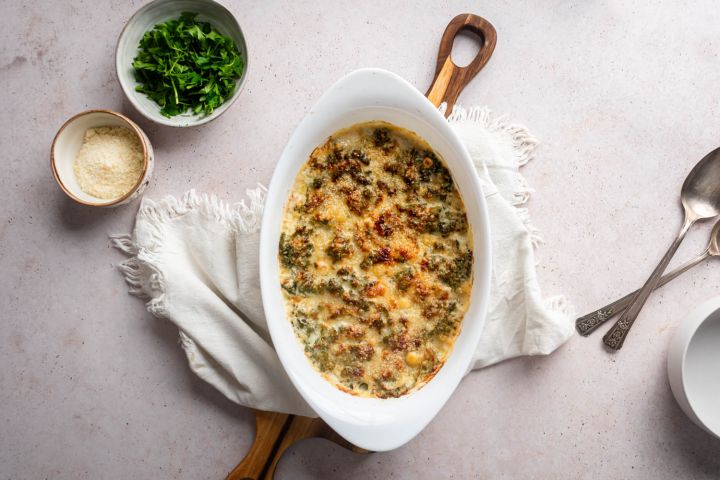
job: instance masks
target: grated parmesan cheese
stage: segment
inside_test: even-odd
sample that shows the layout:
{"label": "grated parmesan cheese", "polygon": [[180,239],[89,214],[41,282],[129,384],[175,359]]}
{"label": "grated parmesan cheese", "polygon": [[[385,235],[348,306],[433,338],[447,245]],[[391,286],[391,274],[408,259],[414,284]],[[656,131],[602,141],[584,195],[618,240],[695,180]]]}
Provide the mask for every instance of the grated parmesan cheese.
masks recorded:
{"label": "grated parmesan cheese", "polygon": [[85,133],[83,143],[74,162],[73,170],[80,187],[85,193],[101,199],[115,199],[127,194],[137,182],[143,171],[144,158],[142,145],[135,133],[124,127],[101,127],[88,129]]}

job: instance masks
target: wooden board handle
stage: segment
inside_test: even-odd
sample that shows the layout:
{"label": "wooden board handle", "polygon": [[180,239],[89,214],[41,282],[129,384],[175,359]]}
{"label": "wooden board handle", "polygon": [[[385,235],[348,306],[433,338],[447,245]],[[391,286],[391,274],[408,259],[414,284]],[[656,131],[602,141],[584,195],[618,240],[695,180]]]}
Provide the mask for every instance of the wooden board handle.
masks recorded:
{"label": "wooden board handle", "polygon": [[[434,80],[426,96],[437,107],[443,102],[447,103],[446,117],[450,113],[461,91],[484,66],[492,55],[496,42],[496,32],[493,26],[481,17],[470,14],[462,14],[457,16],[448,24],[441,41]],[[243,460],[227,475],[226,480],[261,480],[272,479],[278,462],[285,450],[295,442],[309,437],[319,437],[327,439],[357,453],[367,453],[367,451],[354,446],[341,437],[319,418],[312,418],[258,410],[254,410],[256,421],[256,434],[254,442],[250,450]],[[451,53],[455,36],[461,30],[469,30],[480,37],[482,44],[475,59],[466,67],[459,67],[452,62]]]}
{"label": "wooden board handle", "polygon": [[[426,96],[435,106],[439,106],[442,102],[447,102],[446,117],[449,116],[460,93],[463,89],[488,62],[495,48],[497,37],[495,28],[487,21],[481,17],[471,14],[459,14],[448,24],[442,37],[439,49],[435,76]],[[476,57],[465,67],[459,67],[452,61],[451,54],[455,37],[462,30],[471,31],[480,37],[481,45]]]}
{"label": "wooden board handle", "polygon": [[320,419],[258,410],[253,410],[256,418],[256,433],[254,442],[250,450],[243,460],[227,475],[226,480],[261,480],[272,479],[279,460],[287,448],[299,440],[312,437],[318,437],[327,439],[357,453],[367,453],[367,451],[354,446],[342,438]]}

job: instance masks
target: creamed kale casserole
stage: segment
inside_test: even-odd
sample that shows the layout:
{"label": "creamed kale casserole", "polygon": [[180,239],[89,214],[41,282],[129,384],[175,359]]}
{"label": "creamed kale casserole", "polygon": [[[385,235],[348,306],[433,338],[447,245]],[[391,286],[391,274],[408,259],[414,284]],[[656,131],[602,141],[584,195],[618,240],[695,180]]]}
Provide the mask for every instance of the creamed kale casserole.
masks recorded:
{"label": "creamed kale casserole", "polygon": [[472,282],[473,258],[471,234],[462,200],[447,167],[429,145],[414,133],[385,122],[367,122],[337,132],[314,151],[297,176],[285,210],[279,247],[281,278],[288,315],[310,361],[333,385],[355,395],[384,398],[401,396],[429,381],[443,365],[461,328],[462,319],[468,307]]}

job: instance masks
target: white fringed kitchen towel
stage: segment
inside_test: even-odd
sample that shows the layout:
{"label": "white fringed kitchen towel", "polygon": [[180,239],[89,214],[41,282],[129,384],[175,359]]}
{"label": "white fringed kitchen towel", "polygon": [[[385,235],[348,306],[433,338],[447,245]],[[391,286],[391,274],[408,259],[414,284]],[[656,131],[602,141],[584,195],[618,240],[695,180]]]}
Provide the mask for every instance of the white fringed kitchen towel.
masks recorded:
{"label": "white fringed kitchen towel", "polygon": [[[258,264],[258,243],[265,188],[248,189],[246,201],[231,205],[211,196],[188,192],[180,198],[167,197],[159,201],[143,199],[132,235],[113,236],[113,244],[131,257],[119,266],[129,286],[130,293],[148,299],[147,309],[156,316],[169,319],[178,327],[181,343],[192,370],[234,402],[257,409],[316,416],[290,383],[273,349],[261,303]],[[479,368],[522,355],[549,354],[573,335],[572,313],[562,297],[542,299],[536,275],[533,247],[540,240],[529,221],[527,210],[521,207],[527,200],[531,191],[518,169],[532,158],[537,141],[522,127],[508,124],[501,119],[493,119],[486,108],[464,109],[456,106],[449,120],[466,145],[477,167],[488,205],[492,242],[492,285],[486,325],[471,368]]]}

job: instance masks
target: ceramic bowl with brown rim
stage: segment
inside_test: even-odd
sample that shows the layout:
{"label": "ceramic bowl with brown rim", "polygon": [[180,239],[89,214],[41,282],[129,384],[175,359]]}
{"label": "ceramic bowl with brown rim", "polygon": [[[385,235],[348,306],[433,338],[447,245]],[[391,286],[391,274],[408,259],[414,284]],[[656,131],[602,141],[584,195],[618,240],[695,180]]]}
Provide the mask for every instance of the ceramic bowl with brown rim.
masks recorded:
{"label": "ceramic bowl with brown rim", "polygon": [[[152,147],[148,138],[138,125],[122,114],[108,110],[88,110],[72,117],[63,124],[56,135],[52,143],[50,156],[53,173],[61,189],[73,200],[83,205],[99,207],[114,207],[128,203],[139,197],[148,185],[154,163],[154,156]],[[126,128],[135,134],[140,142],[143,152],[143,169],[134,185],[124,194],[116,198],[106,199],[98,198],[83,191],[78,182],[73,169],[74,163],[80,149],[83,144],[85,133],[88,129],[99,127],[122,127]]]}

